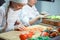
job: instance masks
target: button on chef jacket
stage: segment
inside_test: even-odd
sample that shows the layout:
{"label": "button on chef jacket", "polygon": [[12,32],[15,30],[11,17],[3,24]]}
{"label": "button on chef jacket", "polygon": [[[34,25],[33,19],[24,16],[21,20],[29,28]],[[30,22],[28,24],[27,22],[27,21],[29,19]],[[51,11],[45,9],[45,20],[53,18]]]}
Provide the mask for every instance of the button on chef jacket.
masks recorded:
{"label": "button on chef jacket", "polygon": [[22,9],[20,17],[20,19],[25,26],[30,26],[29,21],[39,15],[39,13],[36,8],[35,5],[31,7],[29,5],[25,5]]}

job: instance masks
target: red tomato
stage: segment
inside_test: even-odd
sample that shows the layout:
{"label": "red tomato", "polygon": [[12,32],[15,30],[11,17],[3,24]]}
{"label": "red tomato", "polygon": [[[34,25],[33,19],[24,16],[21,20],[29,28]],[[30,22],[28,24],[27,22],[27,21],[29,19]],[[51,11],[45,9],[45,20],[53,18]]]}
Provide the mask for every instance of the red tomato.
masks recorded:
{"label": "red tomato", "polygon": [[28,38],[31,38],[32,36],[32,34],[30,32],[28,35]]}
{"label": "red tomato", "polygon": [[49,36],[49,33],[45,32],[44,33],[43,31],[42,36]]}
{"label": "red tomato", "polygon": [[19,36],[21,40],[26,40],[28,38],[27,34],[22,34]]}
{"label": "red tomato", "polygon": [[33,32],[29,32],[28,37],[29,38],[30,38],[35,34]]}

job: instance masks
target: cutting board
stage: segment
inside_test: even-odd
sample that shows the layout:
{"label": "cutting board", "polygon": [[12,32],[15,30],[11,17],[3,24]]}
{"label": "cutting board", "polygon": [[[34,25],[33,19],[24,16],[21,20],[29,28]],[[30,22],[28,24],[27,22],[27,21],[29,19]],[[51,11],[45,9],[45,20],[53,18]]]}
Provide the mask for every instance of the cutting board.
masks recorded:
{"label": "cutting board", "polygon": [[21,40],[19,39],[20,31],[11,31],[9,32],[8,32],[0,34],[0,38],[2,38],[8,40]]}

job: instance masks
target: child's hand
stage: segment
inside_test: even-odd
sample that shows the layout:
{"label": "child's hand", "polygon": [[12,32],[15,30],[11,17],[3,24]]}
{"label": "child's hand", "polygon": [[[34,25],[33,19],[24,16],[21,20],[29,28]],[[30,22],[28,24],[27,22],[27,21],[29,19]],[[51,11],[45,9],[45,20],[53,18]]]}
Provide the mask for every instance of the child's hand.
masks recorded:
{"label": "child's hand", "polygon": [[15,30],[21,31],[26,30],[26,27],[23,25],[17,25],[16,27],[15,25]]}
{"label": "child's hand", "polygon": [[26,27],[19,27],[18,29],[21,31],[26,30]]}

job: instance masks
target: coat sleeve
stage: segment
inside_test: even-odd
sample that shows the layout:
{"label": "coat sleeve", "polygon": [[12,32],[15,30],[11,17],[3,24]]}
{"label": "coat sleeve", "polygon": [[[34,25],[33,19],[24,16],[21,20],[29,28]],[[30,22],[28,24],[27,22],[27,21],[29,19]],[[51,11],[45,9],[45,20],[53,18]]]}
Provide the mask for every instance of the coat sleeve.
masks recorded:
{"label": "coat sleeve", "polygon": [[5,14],[5,9],[2,5],[0,8],[0,26],[1,26],[3,19],[3,18]]}
{"label": "coat sleeve", "polygon": [[39,13],[36,7],[35,6],[34,4],[33,8],[37,16],[39,15]]}
{"label": "coat sleeve", "polygon": [[5,2],[1,7],[0,5],[0,33],[4,27],[4,26],[6,22],[6,21],[5,17],[8,5],[6,5],[10,3],[9,2]]}
{"label": "coat sleeve", "polygon": [[21,12],[20,18],[22,23],[26,26],[29,26],[30,25],[29,22],[28,12],[26,12],[27,10],[23,8]]}

